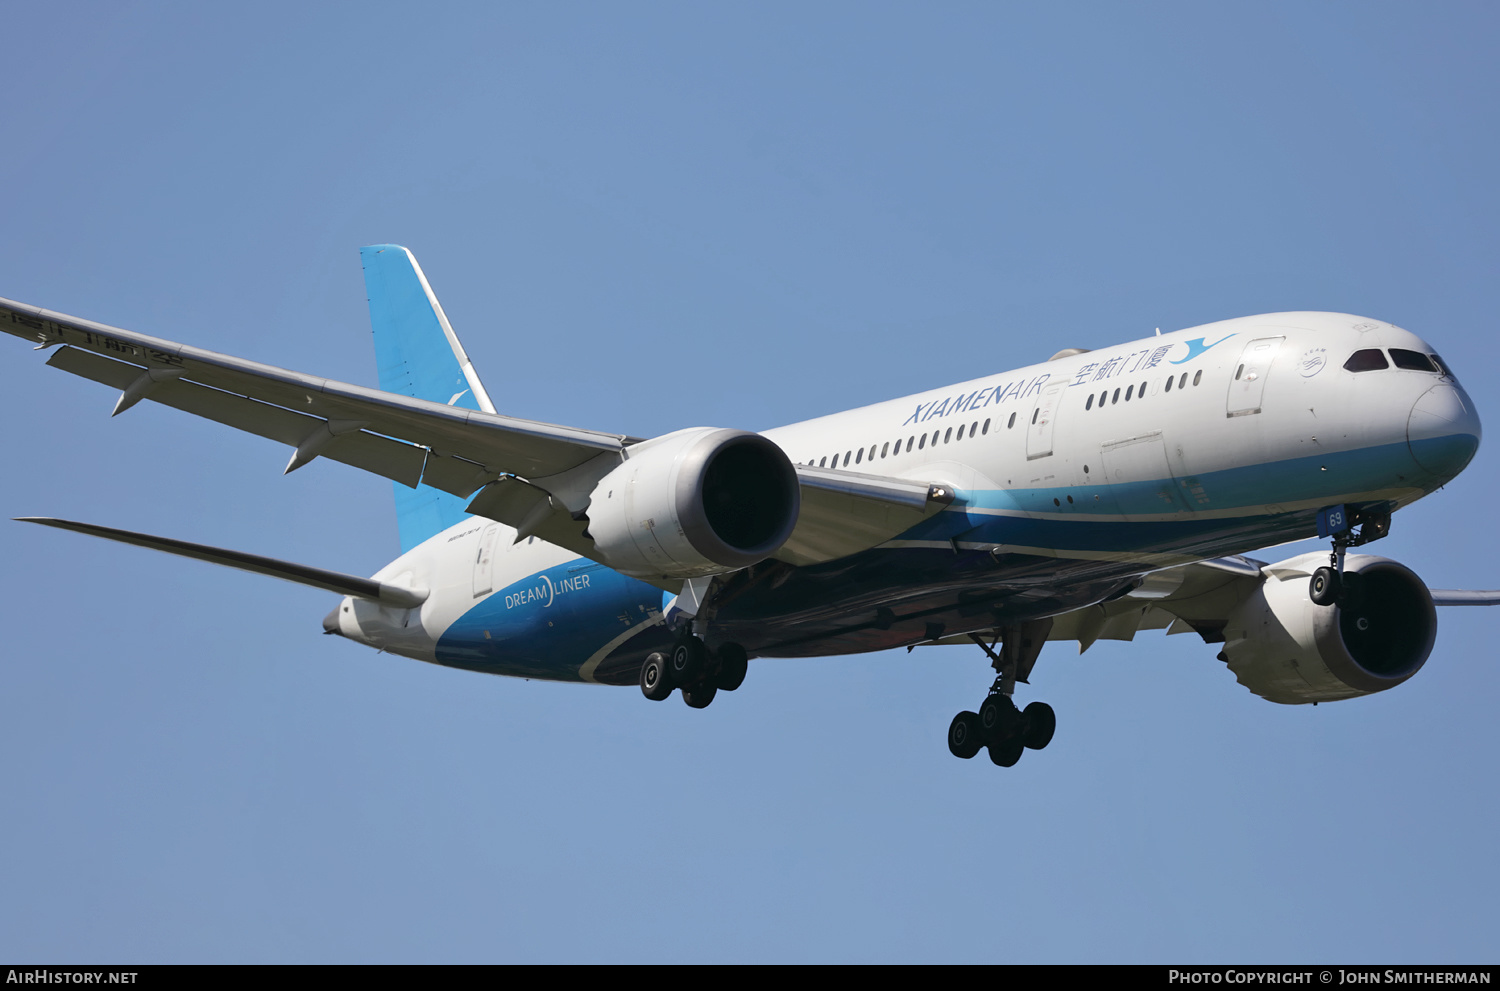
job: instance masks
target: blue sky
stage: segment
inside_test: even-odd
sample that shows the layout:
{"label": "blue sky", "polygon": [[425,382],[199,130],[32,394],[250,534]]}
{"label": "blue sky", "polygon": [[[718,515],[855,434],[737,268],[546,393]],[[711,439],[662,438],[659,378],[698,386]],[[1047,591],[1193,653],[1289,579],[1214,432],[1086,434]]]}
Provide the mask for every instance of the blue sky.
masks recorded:
{"label": "blue sky", "polygon": [[[1486,4],[648,4],[474,5],[10,5],[7,85],[0,92],[0,296],[360,384],[376,380],[357,247],[390,241],[412,247],[503,412],[643,436],[696,424],[760,429],[1087,348],[1229,317],[1282,309],[1343,310],[1400,323],[1432,341],[1492,417],[1497,246],[1497,16]],[[1193,636],[1046,649],[1031,689],[1059,711],[1056,742],[1009,771],[948,756],[943,731],[990,680],[978,651],[949,647],[817,661],[758,660],[741,690],[701,712],[615,690],[490,678],[408,662],[318,634],[329,597],[307,589],[16,523],[0,525],[9,633],[0,666],[0,958],[72,961],[1468,961],[1493,959],[1500,883],[1493,839],[1499,679],[1484,610],[1447,609],[1427,668],[1397,691],[1331,706],[1283,708],[1250,696]],[[78,518],[370,574],[398,552],[389,484],[327,461],[282,478],[283,449],[147,403],[111,421],[112,395],[4,341],[0,513]],[[1500,470],[1489,446],[1452,486],[1400,514],[1380,550],[1442,588],[1500,586],[1489,508]]]}

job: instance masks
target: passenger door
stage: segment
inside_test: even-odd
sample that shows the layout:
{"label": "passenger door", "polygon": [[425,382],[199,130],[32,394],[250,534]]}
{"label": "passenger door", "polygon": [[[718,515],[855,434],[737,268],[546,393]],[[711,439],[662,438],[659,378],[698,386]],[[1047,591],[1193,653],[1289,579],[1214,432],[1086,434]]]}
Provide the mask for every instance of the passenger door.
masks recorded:
{"label": "passenger door", "polygon": [[1027,440],[1027,459],[1032,460],[1043,457],[1050,456],[1053,452],[1053,436],[1056,419],[1060,409],[1062,398],[1067,387],[1067,382],[1057,382],[1046,387],[1039,397],[1028,427]]}
{"label": "passenger door", "polygon": [[493,560],[499,524],[489,524],[479,538],[473,573],[473,594],[476,598],[493,592]]}
{"label": "passenger door", "polygon": [[1229,386],[1227,413],[1230,417],[1260,413],[1266,379],[1284,338],[1279,336],[1252,340],[1246,345]]}

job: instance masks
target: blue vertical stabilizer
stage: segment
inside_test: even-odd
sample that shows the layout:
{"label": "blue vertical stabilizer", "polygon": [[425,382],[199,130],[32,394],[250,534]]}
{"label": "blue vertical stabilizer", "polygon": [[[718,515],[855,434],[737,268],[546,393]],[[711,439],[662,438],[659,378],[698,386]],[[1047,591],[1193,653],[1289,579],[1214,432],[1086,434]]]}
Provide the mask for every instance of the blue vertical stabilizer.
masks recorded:
{"label": "blue vertical stabilizer", "polygon": [[[381,390],[472,410],[491,412],[495,410],[414,256],[402,246],[372,245],[361,249]],[[395,497],[402,552],[406,551],[466,518],[466,500],[422,484],[413,490],[396,483]]]}

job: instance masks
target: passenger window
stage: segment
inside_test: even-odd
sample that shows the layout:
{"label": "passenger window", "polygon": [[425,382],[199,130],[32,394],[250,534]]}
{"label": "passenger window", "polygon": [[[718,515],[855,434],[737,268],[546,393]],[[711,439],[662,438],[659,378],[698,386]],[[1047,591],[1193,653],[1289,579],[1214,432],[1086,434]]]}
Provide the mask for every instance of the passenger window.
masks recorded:
{"label": "passenger window", "polygon": [[1200,368],[1194,375],[1192,383],[1195,386],[1199,385],[1201,381],[1202,375],[1202,371]]}
{"label": "passenger window", "polygon": [[982,435],[983,434],[987,435],[989,429],[992,421],[988,417],[984,422],[982,431]]}
{"label": "passenger window", "polygon": [[1174,380],[1174,376],[1170,376],[1165,380],[1164,392],[1169,392],[1173,389]]}
{"label": "passenger window", "polygon": [[957,429],[955,440],[961,441],[964,437],[966,426],[961,424]]}
{"label": "passenger window", "polygon": [[887,455],[887,453],[890,446],[888,441],[882,446],[880,456],[883,460]]}
{"label": "passenger window", "polygon": [[1091,410],[1094,402],[1094,398],[1092,394],[1090,394],[1086,402],[1086,410]]}
{"label": "passenger window", "polygon": [[1013,429],[1016,417],[1016,413],[1014,411],[1009,418],[1007,429]]}
{"label": "passenger window", "polygon": [[1236,381],[1240,380],[1244,369],[1244,365],[1240,364],[1237,368],[1234,377]]}
{"label": "passenger window", "polygon": [[1100,394],[1099,399],[1099,404],[1102,408],[1105,404],[1108,396],[1108,390],[1106,390]]}
{"label": "passenger window", "polygon": [[826,460],[827,462],[826,456],[819,459],[818,466],[821,467],[826,467]]}
{"label": "passenger window", "polygon": [[1134,386],[1133,385],[1126,388],[1125,401],[1130,401],[1134,390]]}
{"label": "passenger window", "polygon": [[934,445],[936,445],[942,432],[940,428],[939,430],[935,430],[931,441]]}
{"label": "passenger window", "polygon": [[1139,385],[1137,395],[1143,399],[1146,392],[1147,383],[1144,381]]}
{"label": "passenger window", "polygon": [[1385,369],[1389,367],[1384,354],[1378,349],[1363,349],[1354,352],[1344,364],[1344,368],[1352,372],[1360,372]]}
{"label": "passenger window", "polygon": [[926,444],[927,440],[925,433],[921,437],[918,443],[918,450],[924,449]]}
{"label": "passenger window", "polygon": [[1178,385],[1179,391],[1187,386],[1187,374],[1185,371],[1181,376]]}
{"label": "passenger window", "polygon": [[915,442],[915,437],[909,437],[906,446],[906,450],[909,454],[913,450],[913,446]]}
{"label": "passenger window", "polygon": [[843,466],[848,468],[852,456],[852,452],[846,451],[843,461]]}
{"label": "passenger window", "polygon": [[944,443],[948,443],[950,441],[952,433],[952,428],[948,428],[947,432],[945,434],[944,439]]}
{"label": "passenger window", "polygon": [[1112,403],[1118,403],[1120,399],[1120,388],[1115,388],[1112,399]]}
{"label": "passenger window", "polygon": [[862,463],[864,452],[863,447],[856,452],[855,463],[856,464]]}
{"label": "passenger window", "polygon": [[1034,424],[1037,422],[1039,415],[1040,407],[1038,406],[1034,411],[1033,416],[1031,419],[1031,423]]}
{"label": "passenger window", "polygon": [[1403,349],[1391,348],[1390,357],[1397,368],[1431,372],[1436,370],[1426,355],[1419,352]]}
{"label": "passenger window", "polygon": [[970,426],[968,435],[971,439],[975,436],[979,426],[978,421],[974,421]]}

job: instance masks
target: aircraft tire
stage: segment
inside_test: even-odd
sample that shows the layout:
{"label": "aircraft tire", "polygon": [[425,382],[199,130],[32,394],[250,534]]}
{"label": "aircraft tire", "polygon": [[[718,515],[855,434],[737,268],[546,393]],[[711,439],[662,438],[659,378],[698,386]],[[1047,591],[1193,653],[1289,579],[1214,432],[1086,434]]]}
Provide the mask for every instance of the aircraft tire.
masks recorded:
{"label": "aircraft tire", "polygon": [[733,691],[742,685],[748,670],[748,660],[746,652],[740,644],[731,642],[721,645],[716,652],[719,665],[719,669],[715,682],[717,688],[724,691]]}
{"label": "aircraft tire", "polygon": [[1025,750],[1024,742],[1019,738],[1003,742],[989,744],[988,751],[992,763],[1002,767],[1013,767],[1020,759]]}
{"label": "aircraft tire", "polygon": [[953,755],[962,759],[972,759],[983,746],[982,735],[977,714],[969,711],[964,711],[957,714],[952,721],[948,733],[948,747]]}
{"label": "aircraft tire", "polygon": [[681,691],[682,698],[689,707],[699,709],[706,708],[714,699],[718,690],[714,684],[701,684],[693,687],[684,687]]}
{"label": "aircraft tire", "polygon": [[1010,698],[1002,694],[996,694],[988,697],[981,706],[977,715],[982,739],[987,745],[1008,740],[1020,729],[1020,715]]}
{"label": "aircraft tire", "polygon": [[1332,567],[1319,567],[1313,574],[1309,586],[1309,594],[1312,601],[1319,606],[1326,606],[1335,604],[1339,600],[1342,590],[1342,582],[1339,575]]}
{"label": "aircraft tire", "polygon": [[670,678],[667,655],[659,652],[653,652],[647,656],[640,673],[640,688],[645,697],[653,701],[662,701],[669,697],[674,687]]}
{"label": "aircraft tire", "polygon": [[702,640],[696,637],[687,637],[678,641],[669,655],[668,671],[670,680],[675,684],[684,687],[695,683],[705,674],[709,658],[707,649]]}
{"label": "aircraft tire", "polygon": [[1026,706],[1022,713],[1024,729],[1022,737],[1025,748],[1037,750],[1044,749],[1050,742],[1055,732],[1056,724],[1055,711],[1046,702],[1034,701]]}

